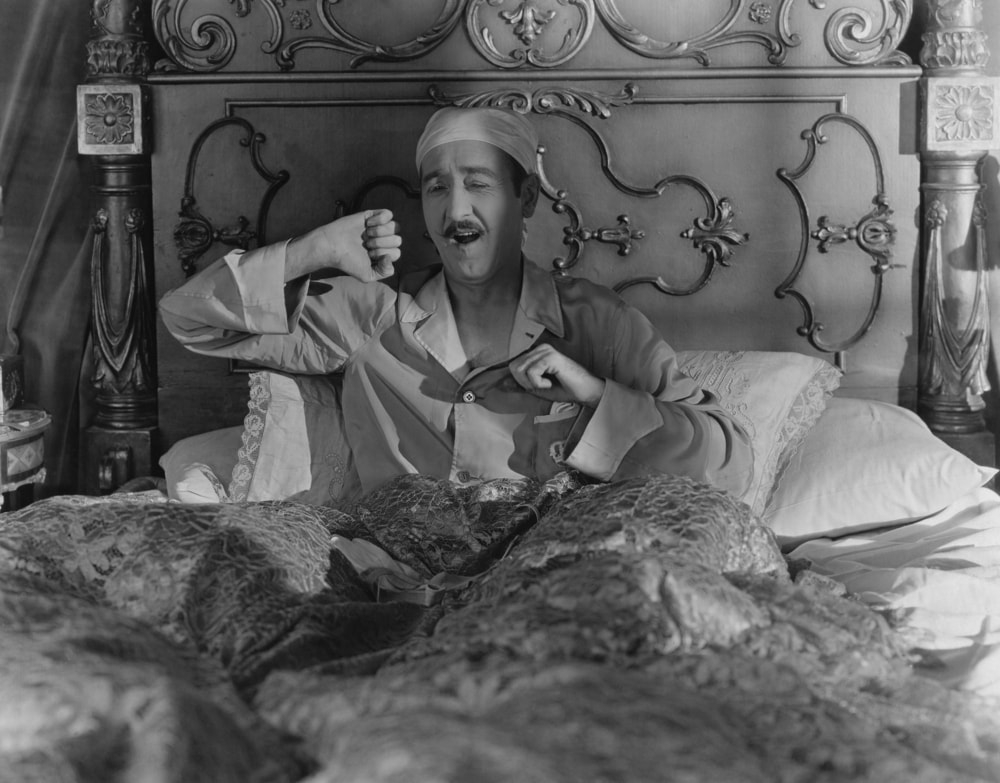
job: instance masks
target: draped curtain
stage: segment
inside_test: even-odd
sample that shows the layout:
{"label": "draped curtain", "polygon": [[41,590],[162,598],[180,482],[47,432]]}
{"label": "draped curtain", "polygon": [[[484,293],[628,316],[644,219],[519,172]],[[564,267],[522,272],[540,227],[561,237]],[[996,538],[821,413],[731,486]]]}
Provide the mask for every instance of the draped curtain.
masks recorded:
{"label": "draped curtain", "polygon": [[90,389],[83,368],[87,354],[85,342],[90,313],[87,176],[76,150],[75,86],[85,80],[86,44],[90,31],[90,4],[84,0],[2,0],[0,11],[0,186],[2,190],[2,235],[0,239],[0,314],[3,318],[0,353],[23,355],[25,364],[25,402],[46,408],[54,421],[45,439],[47,476],[44,493],[74,491],[78,486],[81,392]]}

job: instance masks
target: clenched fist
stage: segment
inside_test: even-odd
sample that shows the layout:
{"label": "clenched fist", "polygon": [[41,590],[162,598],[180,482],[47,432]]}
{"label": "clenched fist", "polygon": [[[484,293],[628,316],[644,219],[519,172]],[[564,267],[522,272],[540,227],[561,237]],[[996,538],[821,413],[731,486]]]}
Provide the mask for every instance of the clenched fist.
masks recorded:
{"label": "clenched fist", "polygon": [[345,273],[365,282],[380,280],[393,274],[395,262],[400,258],[402,241],[391,211],[382,209],[355,213],[319,227],[289,242],[286,253],[286,281],[328,270]]}
{"label": "clenched fist", "polygon": [[605,381],[593,375],[584,367],[547,344],[540,344],[512,360],[508,366],[514,378],[522,388],[542,398],[554,401],[574,402],[593,408],[599,403],[605,387]]}

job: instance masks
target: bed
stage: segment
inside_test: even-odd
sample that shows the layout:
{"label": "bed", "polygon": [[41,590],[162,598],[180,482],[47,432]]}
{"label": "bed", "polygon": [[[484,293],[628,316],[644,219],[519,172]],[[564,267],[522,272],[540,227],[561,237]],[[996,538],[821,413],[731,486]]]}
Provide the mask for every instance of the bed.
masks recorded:
{"label": "bed", "polygon": [[[94,173],[92,273],[95,417],[87,433],[87,494],[46,498],[0,518],[1,777],[48,780],[323,781],[997,780],[1000,776],[1000,502],[987,406],[989,337],[982,182],[977,168],[998,127],[980,1],[934,0],[918,15],[908,0],[796,0],[651,3],[644,0],[384,0],[378,4],[327,0],[106,0],[94,4],[87,82],[78,88],[79,144]],[[335,376],[293,376],[186,352],[157,324],[156,298],[225,253],[280,241],[346,212],[388,206],[403,226],[405,270],[434,261],[423,230],[411,152],[421,126],[438,106],[501,106],[527,115],[539,130],[543,201],[529,225],[525,252],[560,275],[583,275],[613,288],[662,329],[688,374],[713,391],[752,437],[755,482],[740,498],[676,475],[601,484],[567,471],[546,482],[504,479],[461,488],[424,476],[406,476],[367,496],[355,492]]]}

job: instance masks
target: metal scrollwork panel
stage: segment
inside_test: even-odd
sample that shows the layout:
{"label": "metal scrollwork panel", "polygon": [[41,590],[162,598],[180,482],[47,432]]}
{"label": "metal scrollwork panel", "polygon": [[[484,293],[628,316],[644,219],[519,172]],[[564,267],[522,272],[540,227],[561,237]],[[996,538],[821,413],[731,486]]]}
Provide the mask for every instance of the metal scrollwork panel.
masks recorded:
{"label": "metal scrollwork panel", "polygon": [[[264,234],[270,205],[278,191],[289,179],[288,171],[271,172],[263,162],[260,149],[266,138],[246,120],[239,117],[227,117],[210,124],[198,137],[192,147],[187,166],[179,220],[174,231],[174,237],[184,273],[189,276],[195,273],[197,260],[216,242],[246,250],[253,244],[262,244],[266,242]],[[243,214],[236,218],[235,225],[219,228],[199,210],[195,190],[195,181],[200,153],[208,139],[220,129],[236,125],[245,132],[239,143],[249,149],[251,164],[254,170],[267,184],[258,212],[254,227],[250,228],[250,222]]]}
{"label": "metal scrollwork panel", "polygon": [[[660,276],[630,278],[618,284],[615,289],[620,291],[635,285],[651,284],[669,295],[690,295],[706,287],[717,266],[729,266],[734,249],[749,241],[749,235],[734,228],[735,210],[729,198],[719,198],[708,185],[693,176],[682,174],[666,176],[650,186],[636,185],[625,181],[614,169],[610,149],[605,139],[583,116],[608,119],[613,109],[632,103],[639,90],[634,83],[626,83],[618,94],[604,94],[572,88],[544,87],[536,89],[503,89],[463,95],[449,95],[433,85],[428,92],[437,105],[502,107],[525,114],[536,113],[559,117],[576,125],[591,139],[600,157],[600,166],[605,178],[620,192],[632,198],[653,199],[661,197],[669,188],[679,186],[691,188],[700,196],[707,214],[678,232],[679,236],[690,241],[707,259],[695,283],[684,287],[672,286]],[[635,225],[628,214],[617,214],[612,225],[590,227],[568,191],[553,184],[545,173],[544,160],[545,148],[539,147],[538,158],[542,193],[552,204],[553,212],[567,217],[563,240],[569,251],[567,255],[552,259],[554,270],[564,273],[579,263],[587,243],[593,241],[614,245],[620,257],[627,257],[646,236],[645,230]]]}
{"label": "metal scrollwork panel", "polygon": [[[790,189],[799,210],[802,231],[799,253],[793,269],[775,290],[775,296],[780,299],[789,296],[799,303],[805,319],[797,331],[816,349],[823,352],[840,354],[859,342],[873,325],[881,300],[884,274],[897,266],[892,263],[892,250],[897,230],[891,220],[893,212],[886,197],[883,164],[878,146],[865,126],[853,116],[835,113],[821,116],[811,128],[803,131],[802,138],[808,143],[804,161],[793,172],[785,168],[777,170],[777,176]],[[864,141],[872,157],[876,192],[872,200],[874,208],[852,223],[840,223],[827,216],[820,216],[815,229],[811,229],[810,211],[804,195],[796,183],[812,169],[820,146],[829,142],[824,130],[828,124],[842,124],[854,130]],[[815,306],[807,296],[795,287],[803,272],[810,254],[810,240],[815,240],[818,253],[827,254],[833,246],[854,243],[872,262],[873,283],[868,311],[859,327],[846,338],[833,342],[824,341],[820,335],[826,327],[817,315]]]}

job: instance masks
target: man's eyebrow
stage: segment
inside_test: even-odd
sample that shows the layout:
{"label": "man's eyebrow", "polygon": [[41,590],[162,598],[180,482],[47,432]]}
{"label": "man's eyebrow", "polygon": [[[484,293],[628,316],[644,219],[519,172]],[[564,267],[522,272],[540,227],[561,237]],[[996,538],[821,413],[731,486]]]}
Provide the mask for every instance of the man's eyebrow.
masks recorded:
{"label": "man's eyebrow", "polygon": [[[460,169],[463,176],[474,175],[485,175],[496,179],[500,179],[500,175],[492,168],[485,166],[471,166]],[[421,178],[421,182],[425,183],[443,175],[444,171],[442,168],[425,173]]]}

